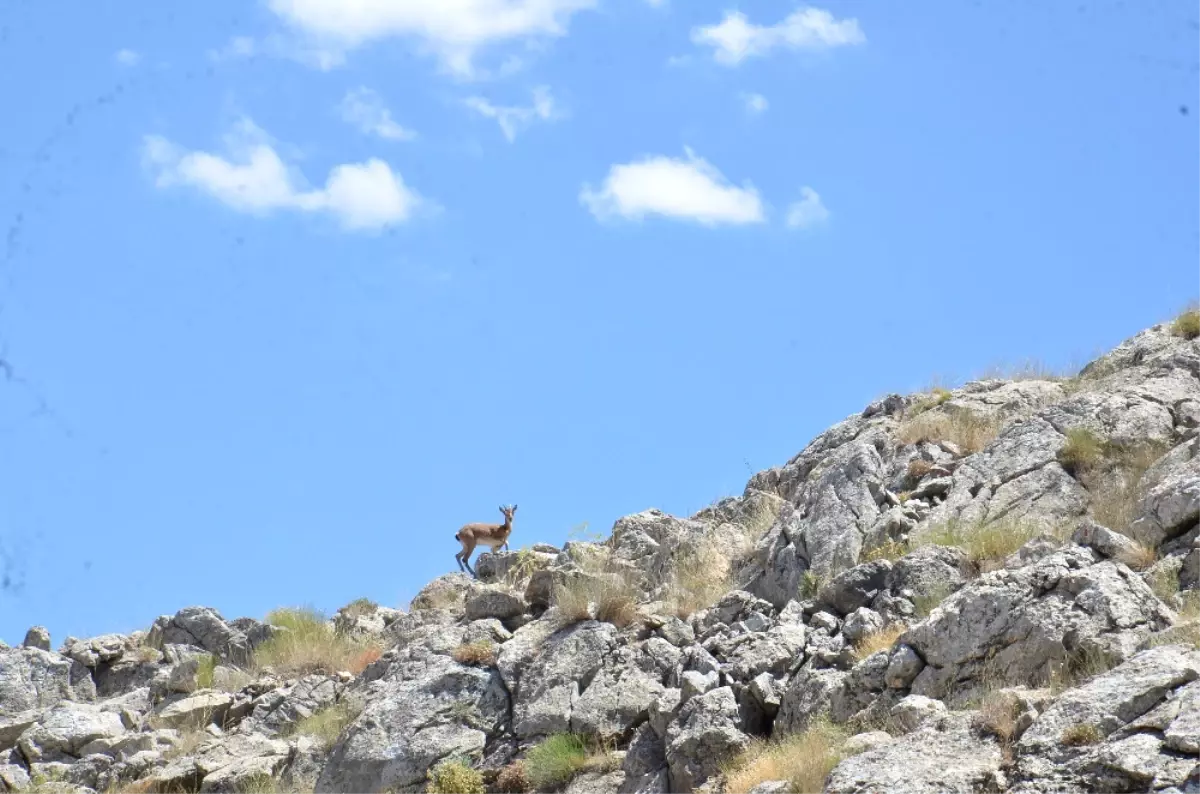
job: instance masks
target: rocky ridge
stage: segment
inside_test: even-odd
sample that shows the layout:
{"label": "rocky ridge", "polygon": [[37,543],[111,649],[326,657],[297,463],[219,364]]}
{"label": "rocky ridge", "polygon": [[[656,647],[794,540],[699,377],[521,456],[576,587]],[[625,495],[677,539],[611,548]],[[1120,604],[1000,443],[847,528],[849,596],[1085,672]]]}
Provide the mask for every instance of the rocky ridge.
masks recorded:
{"label": "rocky ridge", "polygon": [[55,651],[45,629],[32,628],[21,647],[0,647],[0,791],[382,791],[561,790],[576,792],[790,791],[815,778],[826,792],[1200,792],[1200,343],[1165,325],[1145,330],[1069,379],[985,380],[917,396],[888,395],[824,432],[785,465],[753,475],[744,492],[683,519],[653,509],[619,519],[608,538],[481,556],[478,581],[454,572],[429,583],[405,612],[356,601],[326,621],[226,619],[210,607],[190,607],[132,634],[67,640]]}

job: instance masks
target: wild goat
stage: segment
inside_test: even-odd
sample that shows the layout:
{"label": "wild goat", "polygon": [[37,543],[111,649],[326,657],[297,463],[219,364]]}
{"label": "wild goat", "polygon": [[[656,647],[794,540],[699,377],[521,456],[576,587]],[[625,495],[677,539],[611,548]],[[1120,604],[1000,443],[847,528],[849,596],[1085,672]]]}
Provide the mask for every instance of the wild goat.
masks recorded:
{"label": "wild goat", "polygon": [[478,579],[476,572],[469,566],[469,559],[479,543],[494,551],[498,548],[508,549],[508,539],[512,531],[513,516],[517,509],[517,504],[510,507],[504,505],[499,508],[505,518],[502,524],[473,523],[465,525],[454,536],[462,545],[462,549],[455,556],[460,568]]}

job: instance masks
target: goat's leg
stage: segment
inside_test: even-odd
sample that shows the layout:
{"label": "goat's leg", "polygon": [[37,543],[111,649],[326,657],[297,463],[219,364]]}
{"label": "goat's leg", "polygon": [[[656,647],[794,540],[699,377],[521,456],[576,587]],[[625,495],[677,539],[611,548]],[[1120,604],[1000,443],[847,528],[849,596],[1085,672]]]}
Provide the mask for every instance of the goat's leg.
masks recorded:
{"label": "goat's leg", "polygon": [[471,574],[473,578],[478,579],[478,576],[475,570],[470,566],[469,561],[469,554],[467,559],[465,559],[464,562],[467,571]]}

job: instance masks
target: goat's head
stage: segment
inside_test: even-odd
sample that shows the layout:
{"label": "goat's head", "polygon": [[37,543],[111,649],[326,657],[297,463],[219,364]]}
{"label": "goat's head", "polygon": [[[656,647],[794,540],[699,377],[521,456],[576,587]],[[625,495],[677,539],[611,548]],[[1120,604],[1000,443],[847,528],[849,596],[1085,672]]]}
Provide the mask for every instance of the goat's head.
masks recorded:
{"label": "goat's head", "polygon": [[499,509],[505,517],[507,521],[511,522],[517,509],[517,505],[508,506],[502,505]]}

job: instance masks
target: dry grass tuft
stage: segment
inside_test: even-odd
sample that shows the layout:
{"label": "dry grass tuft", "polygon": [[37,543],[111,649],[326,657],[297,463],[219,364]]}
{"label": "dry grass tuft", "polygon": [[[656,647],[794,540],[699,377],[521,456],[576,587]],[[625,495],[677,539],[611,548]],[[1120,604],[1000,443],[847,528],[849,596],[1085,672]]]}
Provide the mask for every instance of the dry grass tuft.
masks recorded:
{"label": "dry grass tuft", "polygon": [[1053,667],[1046,684],[1055,695],[1080,685],[1090,679],[1111,670],[1115,665],[1115,660],[1110,658],[1098,649],[1090,648],[1085,650],[1081,649],[1069,654],[1065,660]]}
{"label": "dry grass tuft", "polygon": [[1158,558],[1155,549],[1135,542],[1135,547],[1117,556],[1118,561],[1123,563],[1133,570],[1139,572],[1147,570],[1155,564]]}
{"label": "dry grass tuft", "polygon": [[1175,335],[1190,340],[1200,337],[1200,309],[1190,307],[1172,321],[1171,331]]}
{"label": "dry grass tuft", "polygon": [[630,574],[608,570],[601,570],[596,573],[585,572],[580,575],[568,577],[564,583],[555,587],[553,601],[562,619],[569,623],[592,619],[608,622],[620,628],[630,625],[637,619],[637,599],[639,592]]}
{"label": "dry grass tuft", "polygon": [[855,644],[854,649],[855,656],[860,660],[864,659],[880,651],[890,649],[900,637],[908,628],[904,623],[893,623],[863,637]]}
{"label": "dry grass tuft", "polygon": [[509,764],[500,770],[495,782],[496,790],[502,794],[522,794],[530,790],[530,783],[523,761],[517,761]]}
{"label": "dry grass tuft", "polygon": [[910,538],[913,547],[932,545],[957,547],[963,550],[973,562],[985,571],[1002,566],[1005,559],[1031,540],[1047,531],[1045,526],[1031,522],[1003,519],[990,523],[981,525],[952,521],[930,527]]}
{"label": "dry grass tuft", "polygon": [[267,622],[286,630],[256,647],[251,666],[258,671],[268,667],[283,677],[297,677],[313,673],[333,674],[342,671],[348,671],[355,675],[360,674],[372,658],[380,658],[374,653],[380,649],[374,643],[348,638],[337,634],[322,614],[312,609],[278,609],[267,615]]}
{"label": "dry grass tuft", "polygon": [[905,420],[897,430],[896,437],[904,444],[945,441],[953,443],[969,454],[978,452],[997,436],[1001,426],[996,419],[980,416],[968,410],[958,410],[950,412],[928,412]]}
{"label": "dry grass tuft", "polygon": [[1068,428],[1065,445],[1057,452],[1057,460],[1067,472],[1075,476],[1099,465],[1106,455],[1107,449],[1106,443],[1089,429],[1082,427]]}
{"label": "dry grass tuft", "polygon": [[977,718],[977,725],[983,734],[994,736],[1004,748],[1010,746],[1017,729],[1017,719],[1020,713],[1020,704],[1017,698],[1007,691],[990,691],[983,697]]}
{"label": "dry grass tuft", "polygon": [[847,738],[844,732],[824,717],[817,717],[804,732],[773,741],[754,740],[745,752],[726,767],[726,790],[732,794],[744,794],[763,782],[775,780],[787,780],[793,792],[818,792],[823,790],[827,776],[842,758],[842,746]]}
{"label": "dry grass tuft", "polygon": [[497,654],[497,647],[492,641],[484,639],[476,642],[461,644],[452,651],[451,655],[454,660],[460,664],[487,667],[495,665]]}
{"label": "dry grass tuft", "polygon": [[933,464],[929,461],[919,458],[910,461],[907,467],[907,475],[910,481],[916,482],[926,476],[933,469]]}
{"label": "dry grass tuft", "polygon": [[373,614],[378,610],[378,604],[370,599],[364,598],[359,598],[345,606],[341,611],[347,618],[355,618]]}
{"label": "dry grass tuft", "polygon": [[1081,723],[1067,727],[1063,732],[1060,738],[1062,744],[1071,747],[1094,745],[1104,740],[1104,735],[1096,725],[1088,723]]}
{"label": "dry grass tuft", "polygon": [[942,405],[951,400],[953,395],[949,390],[939,387],[935,387],[930,390],[930,393],[917,398],[909,407],[906,412],[909,417],[914,417],[934,408]]}
{"label": "dry grass tuft", "polygon": [[909,549],[906,543],[894,540],[889,540],[866,551],[860,555],[859,563],[865,563],[880,560],[896,561],[908,553]]}
{"label": "dry grass tuft", "polygon": [[695,612],[713,605],[731,589],[732,566],[730,561],[714,544],[704,544],[699,547],[686,550],[676,562],[665,600],[677,617],[685,620]]}
{"label": "dry grass tuft", "polygon": [[1126,533],[1130,525],[1137,516],[1138,504],[1141,493],[1141,482],[1146,472],[1167,451],[1162,444],[1144,444],[1133,447],[1121,447],[1109,444],[1106,449],[1106,458],[1094,467],[1084,470],[1078,475],[1081,483],[1089,492],[1091,513],[1097,522],[1117,532]]}

